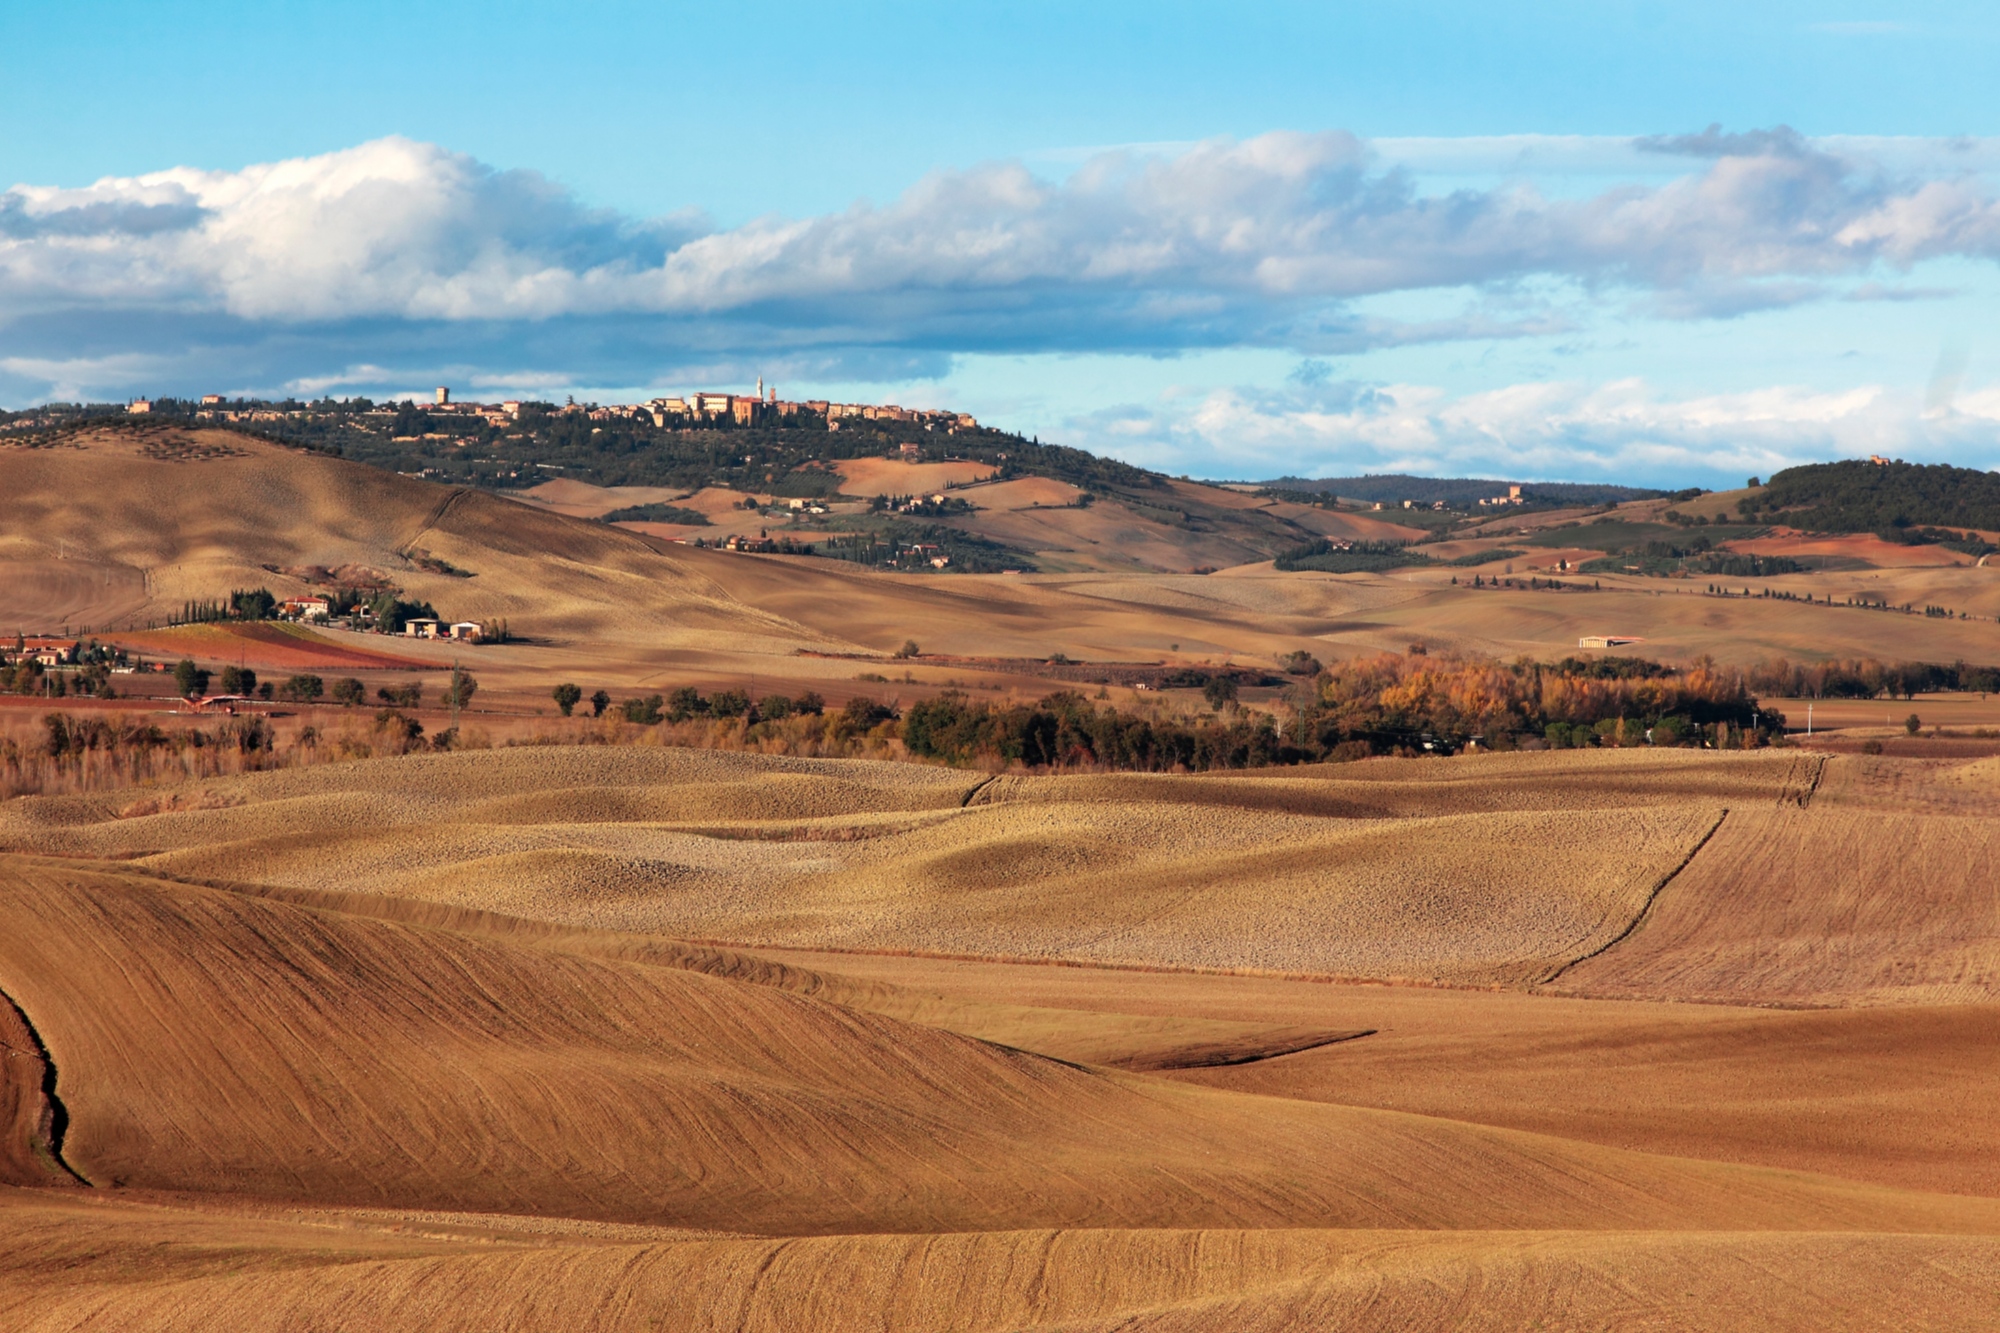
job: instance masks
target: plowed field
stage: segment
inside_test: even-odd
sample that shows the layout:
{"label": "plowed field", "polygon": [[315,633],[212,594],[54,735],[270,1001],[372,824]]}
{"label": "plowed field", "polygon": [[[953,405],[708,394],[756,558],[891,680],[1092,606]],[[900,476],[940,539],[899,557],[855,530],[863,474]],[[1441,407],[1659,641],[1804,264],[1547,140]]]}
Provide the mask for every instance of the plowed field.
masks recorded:
{"label": "plowed field", "polygon": [[150,657],[192,656],[204,661],[227,660],[266,669],[301,671],[340,669],[434,669],[436,664],[386,650],[395,641],[382,638],[383,650],[336,641],[299,626],[258,623],[240,624],[196,624],[163,629],[115,633],[107,637],[117,645]]}
{"label": "plowed field", "polygon": [[1990,788],[1984,765],[1799,753],[1599,752],[1377,762],[1256,775],[999,778],[938,768],[667,750],[546,747],[386,759],[218,779],[178,790],[11,800],[0,813],[0,1075],[0,1326],[28,1328],[1568,1328],[1982,1328],[2000,1301],[2000,1138]]}

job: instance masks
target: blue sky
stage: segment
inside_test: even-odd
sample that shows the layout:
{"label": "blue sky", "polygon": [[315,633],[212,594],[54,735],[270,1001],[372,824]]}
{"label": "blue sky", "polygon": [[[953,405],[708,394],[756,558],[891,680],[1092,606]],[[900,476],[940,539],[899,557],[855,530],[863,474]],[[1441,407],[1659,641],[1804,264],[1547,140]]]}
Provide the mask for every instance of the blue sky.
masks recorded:
{"label": "blue sky", "polygon": [[785,392],[956,406],[1005,425],[1196,476],[1387,470],[1723,484],[1804,459],[1873,452],[2000,465],[1995,258],[2000,251],[2000,128],[1990,90],[2000,26],[1990,5],[1608,3],[1539,5],[1014,5],[20,4],[0,9],[0,48],[13,52],[0,108],[0,404],[178,391],[406,393],[449,381],[467,396],[568,393],[604,400],[770,378]]}

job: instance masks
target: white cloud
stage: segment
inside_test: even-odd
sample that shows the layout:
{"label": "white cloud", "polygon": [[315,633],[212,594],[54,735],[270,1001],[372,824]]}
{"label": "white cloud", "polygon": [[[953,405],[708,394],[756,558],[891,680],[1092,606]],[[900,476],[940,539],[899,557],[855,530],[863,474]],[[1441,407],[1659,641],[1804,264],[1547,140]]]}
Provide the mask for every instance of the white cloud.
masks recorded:
{"label": "white cloud", "polygon": [[1255,477],[1383,472],[1684,484],[1690,479],[1762,474],[1807,461],[1880,452],[1913,457],[1951,456],[1970,465],[1999,465],[2000,388],[1964,395],[1948,408],[1929,410],[1913,396],[1870,384],[1833,392],[1778,385],[1730,394],[1668,396],[1638,378],[1600,384],[1561,381],[1522,383],[1456,396],[1430,385],[1316,382],[1307,374],[1280,391],[1229,388],[1080,416],[1071,423],[1074,443],[1177,472],[1196,464],[1208,475]]}
{"label": "white cloud", "polygon": [[[1963,261],[1945,290],[1905,275],[1930,260],[2000,258],[2000,140],[1810,139],[1782,129],[1630,139],[1527,136],[1366,142],[1342,133],[1289,133],[1097,152],[1054,181],[1013,162],[929,176],[889,203],[718,229],[694,211],[643,220],[587,207],[549,179],[401,138],[237,171],[171,170],[72,189],[22,185],[0,192],[0,396],[9,401],[218,390],[373,393],[444,382],[502,396],[616,385],[746,381],[761,372],[791,384],[935,380],[959,357],[1136,353],[1149,364],[1195,349],[1282,348],[1322,357],[1425,344],[1515,341],[1624,321],[1638,331],[1641,368],[1646,318],[1716,319],[1841,296],[1846,319],[1880,324],[1902,303],[1971,289]],[[1198,388],[1135,406],[1074,414],[1079,400],[1132,399],[1131,391],[1072,383],[1067,407],[1036,408],[1043,433],[1069,411],[1074,441],[1180,471],[1247,474],[1391,470],[1622,479],[1744,475],[1827,454],[1990,455],[2000,407],[1973,391],[1930,413],[1900,389],[1778,387],[1727,396],[1668,390],[1596,364],[1600,382],[1558,379],[1560,358],[1515,374],[1547,378],[1472,392],[1305,377],[1279,390]],[[1490,184],[1439,189],[1427,177],[1489,171]]]}
{"label": "white cloud", "polygon": [[1807,298],[1828,280],[1945,255],[1991,258],[2000,250],[2000,207],[1978,175],[1901,178],[1782,130],[1732,135],[1706,133],[1628,142],[1634,155],[1687,162],[1685,173],[1658,185],[1621,184],[1581,199],[1548,198],[1526,183],[1428,196],[1347,133],[1283,133],[1200,143],[1166,155],[1121,150],[1094,156],[1059,184],[1037,178],[1018,162],[932,175],[886,206],[713,230],[695,213],[642,221],[588,208],[535,172],[497,171],[436,146],[392,138],[329,154],[217,173],[182,168],[70,190],[18,185],[0,195],[0,297],[12,312],[147,309],[220,314],[268,326],[368,319],[463,322],[636,316],[725,325],[704,331],[802,346],[845,342],[918,344],[936,348],[1284,344],[1345,301],[1388,292],[1509,282],[1537,275],[1661,294],[1663,308],[1700,316]]}

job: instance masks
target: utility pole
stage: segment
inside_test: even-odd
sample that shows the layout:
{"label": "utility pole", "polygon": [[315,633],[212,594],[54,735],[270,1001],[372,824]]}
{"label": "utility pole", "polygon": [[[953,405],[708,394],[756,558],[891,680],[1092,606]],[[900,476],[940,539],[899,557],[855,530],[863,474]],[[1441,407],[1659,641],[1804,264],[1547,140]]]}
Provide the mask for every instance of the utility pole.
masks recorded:
{"label": "utility pole", "polygon": [[451,725],[455,734],[459,724],[460,672],[458,660],[454,657],[450,679],[449,700],[451,708]]}

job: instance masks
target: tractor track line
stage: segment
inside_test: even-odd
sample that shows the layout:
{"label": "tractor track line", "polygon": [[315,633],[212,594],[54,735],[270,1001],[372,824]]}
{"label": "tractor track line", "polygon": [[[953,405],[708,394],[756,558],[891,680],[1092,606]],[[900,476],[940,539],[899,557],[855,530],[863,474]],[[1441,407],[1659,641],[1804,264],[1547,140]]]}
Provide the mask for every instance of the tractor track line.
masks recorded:
{"label": "tractor track line", "polygon": [[1602,955],[1626,940],[1645,922],[1662,893],[1692,862],[1724,824],[1730,812],[1725,806],[1716,820],[1678,864],[1671,869],[1654,887],[1641,907],[1624,929],[1600,947],[1569,961],[1535,985],[1535,990],[1550,985],[1578,965]]}

